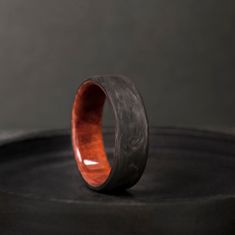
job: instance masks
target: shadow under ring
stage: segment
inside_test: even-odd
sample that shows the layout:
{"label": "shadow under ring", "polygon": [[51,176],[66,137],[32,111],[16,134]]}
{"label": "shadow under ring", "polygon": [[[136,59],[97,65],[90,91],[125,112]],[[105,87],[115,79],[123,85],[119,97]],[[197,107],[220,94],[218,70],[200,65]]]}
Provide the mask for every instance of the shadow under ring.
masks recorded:
{"label": "shadow under ring", "polygon": [[[144,171],[148,155],[148,123],[145,109],[142,98],[133,83],[127,78],[123,76],[110,76],[96,76],[88,79],[81,84],[77,91],[74,101],[72,112],[72,142],[75,159],[82,177],[88,187],[97,191],[113,191],[130,188],[137,183]],[[109,101],[113,110],[115,118],[115,135],[114,158],[112,167],[109,162],[104,147],[102,131],[102,114],[106,97]]]}

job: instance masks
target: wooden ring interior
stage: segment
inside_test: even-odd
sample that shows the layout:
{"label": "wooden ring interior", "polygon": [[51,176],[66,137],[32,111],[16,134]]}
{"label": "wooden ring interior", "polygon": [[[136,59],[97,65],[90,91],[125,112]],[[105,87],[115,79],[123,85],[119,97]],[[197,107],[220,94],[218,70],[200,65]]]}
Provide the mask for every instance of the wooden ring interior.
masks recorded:
{"label": "wooden ring interior", "polygon": [[110,173],[111,167],[106,154],[103,142],[102,127],[102,117],[103,107],[105,102],[106,96],[104,92],[101,87],[91,81],[88,81],[83,84],[79,88],[77,93],[75,99],[72,112],[72,137],[74,152],[77,164],[82,175],[85,180],[88,184],[96,187],[104,183],[108,177]]}

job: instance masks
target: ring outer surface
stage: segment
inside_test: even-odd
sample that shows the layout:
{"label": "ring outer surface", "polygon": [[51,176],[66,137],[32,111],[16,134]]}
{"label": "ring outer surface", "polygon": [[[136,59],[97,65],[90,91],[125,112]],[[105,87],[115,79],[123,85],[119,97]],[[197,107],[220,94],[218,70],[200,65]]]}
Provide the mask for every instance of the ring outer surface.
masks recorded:
{"label": "ring outer surface", "polygon": [[[92,82],[101,88],[105,94],[112,107],[115,119],[115,135],[114,158],[110,173],[105,182],[98,186],[93,186],[86,182],[81,173],[82,178],[88,187],[93,190],[101,192],[119,191],[124,190],[133,186],[139,181],[144,171],[147,162],[149,142],[149,128],[147,115],[143,100],[139,92],[136,88],[133,82],[123,75],[104,75],[102,76],[94,76],[87,79],[82,83],[78,89],[86,82]],[[73,138],[74,140],[73,131],[72,130],[72,137],[73,149],[75,149]],[[72,129],[73,127],[73,119],[72,121]],[[73,154],[76,154],[75,150]]]}

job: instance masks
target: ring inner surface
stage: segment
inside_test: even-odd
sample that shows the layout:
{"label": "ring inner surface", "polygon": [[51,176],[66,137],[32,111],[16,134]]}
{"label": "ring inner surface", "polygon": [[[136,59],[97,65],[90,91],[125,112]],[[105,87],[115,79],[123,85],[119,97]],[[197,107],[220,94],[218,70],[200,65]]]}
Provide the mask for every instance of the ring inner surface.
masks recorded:
{"label": "ring inner surface", "polygon": [[106,154],[103,141],[102,128],[102,116],[103,108],[106,96],[103,90],[97,85],[92,82],[88,81],[83,84],[79,89],[77,94],[75,100],[72,113],[72,132],[73,146],[77,163],[80,171],[83,177],[87,183],[93,186],[98,186],[105,182],[109,175],[111,170],[111,167]]}

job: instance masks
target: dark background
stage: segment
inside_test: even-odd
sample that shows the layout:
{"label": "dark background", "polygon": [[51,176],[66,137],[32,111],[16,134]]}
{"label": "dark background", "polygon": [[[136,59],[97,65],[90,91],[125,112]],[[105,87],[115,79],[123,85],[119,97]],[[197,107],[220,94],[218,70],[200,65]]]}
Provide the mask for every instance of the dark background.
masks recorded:
{"label": "dark background", "polygon": [[91,75],[100,74],[122,74],[131,77],[141,92],[145,101],[151,125],[210,126],[220,126],[233,127],[235,123],[234,62],[235,56],[234,39],[235,1],[197,0],[131,0],[96,0],[0,0],[0,127],[0,129],[26,129],[37,128],[44,129],[69,127],[71,106],[76,89],[82,80]]}

